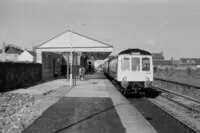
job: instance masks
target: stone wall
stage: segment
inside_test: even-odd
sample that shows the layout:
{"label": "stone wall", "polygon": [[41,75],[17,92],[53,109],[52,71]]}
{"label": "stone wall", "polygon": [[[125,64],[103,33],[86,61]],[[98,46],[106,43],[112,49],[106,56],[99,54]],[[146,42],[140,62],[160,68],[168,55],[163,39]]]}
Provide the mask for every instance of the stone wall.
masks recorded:
{"label": "stone wall", "polygon": [[6,62],[0,62],[0,92],[4,91],[8,91],[14,89],[22,87],[26,87],[31,85],[41,80],[42,78],[42,68],[41,64],[32,63],[28,63]]}

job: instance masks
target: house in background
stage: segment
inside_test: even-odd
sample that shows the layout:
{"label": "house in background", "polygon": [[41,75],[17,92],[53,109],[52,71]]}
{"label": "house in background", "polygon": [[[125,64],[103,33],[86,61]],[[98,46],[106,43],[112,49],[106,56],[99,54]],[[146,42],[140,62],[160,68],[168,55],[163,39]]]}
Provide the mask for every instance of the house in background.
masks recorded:
{"label": "house in background", "polygon": [[163,52],[159,52],[161,53],[152,53],[152,55],[153,61],[162,60],[164,60],[164,57]]}
{"label": "house in background", "polygon": [[200,58],[180,58],[181,64],[181,66],[186,68],[190,67],[195,69],[196,68],[200,68]]}
{"label": "house in background", "polygon": [[11,61],[15,62],[18,61],[18,56],[24,51],[22,49],[15,45],[11,44],[5,45],[5,44],[4,42],[2,49],[0,51],[0,61]]}
{"label": "house in background", "polygon": [[27,62],[36,62],[36,52],[26,50],[22,52],[18,57],[18,61]]}
{"label": "house in background", "polygon": [[153,63],[153,65],[159,68],[164,68],[162,69],[169,68],[174,64],[172,64],[172,60],[154,60]]}
{"label": "house in background", "polygon": [[157,67],[160,67],[167,66],[171,65],[171,62],[167,60],[164,60],[163,52],[159,52],[161,53],[152,53],[153,65]]}

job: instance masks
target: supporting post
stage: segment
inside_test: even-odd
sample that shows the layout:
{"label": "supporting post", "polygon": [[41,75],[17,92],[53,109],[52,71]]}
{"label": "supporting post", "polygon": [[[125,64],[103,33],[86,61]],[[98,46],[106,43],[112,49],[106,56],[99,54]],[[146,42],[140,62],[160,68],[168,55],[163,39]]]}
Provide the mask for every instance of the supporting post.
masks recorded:
{"label": "supporting post", "polygon": [[73,71],[73,86],[76,86],[76,67],[75,66],[77,65],[75,61],[77,60],[75,60],[76,58],[76,53],[74,51],[73,56],[73,60],[74,58],[73,63],[74,68]]}
{"label": "supporting post", "polygon": [[73,57],[72,53],[71,51],[70,58],[71,62],[70,63],[70,86],[73,86],[72,80],[73,80],[72,78],[73,74],[72,76],[73,70],[72,71],[73,67],[73,61],[72,63]]}
{"label": "supporting post", "polygon": [[67,78],[69,81],[69,72],[70,68],[69,70],[70,65],[69,60],[69,53],[66,53],[67,59]]}
{"label": "supporting post", "polygon": [[72,26],[71,28],[70,32],[71,30],[70,35],[71,46],[70,59],[70,64],[71,62],[70,67],[71,65],[70,70],[70,86],[73,86],[72,77],[73,75],[72,74],[73,70],[72,72],[73,67],[72,69],[73,65],[72,66],[73,62],[73,58],[72,47]]}

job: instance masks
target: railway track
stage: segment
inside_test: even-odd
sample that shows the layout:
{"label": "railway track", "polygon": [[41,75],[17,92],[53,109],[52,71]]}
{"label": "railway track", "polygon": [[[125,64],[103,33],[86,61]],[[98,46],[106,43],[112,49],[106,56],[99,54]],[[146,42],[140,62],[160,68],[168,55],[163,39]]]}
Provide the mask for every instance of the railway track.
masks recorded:
{"label": "railway track", "polygon": [[[164,89],[158,87],[152,86],[153,89],[160,90],[166,93],[171,94],[177,97],[180,97],[189,101],[190,101],[191,104],[187,104],[189,105],[183,103],[183,102],[178,101],[173,99],[174,98],[171,98],[167,95],[165,95],[161,94],[160,97],[162,97],[181,106],[183,106],[183,107],[188,109],[189,110],[200,114],[200,101],[199,101],[196,99],[191,98],[187,96],[180,94],[177,93],[173,91],[171,91]],[[191,105],[192,103],[192,107]]]}
{"label": "railway track", "polygon": [[[144,97],[139,99],[135,98],[130,98],[129,100],[132,105],[137,108],[148,121],[157,131],[159,133],[195,133],[199,133],[199,131],[193,128],[192,125],[188,125],[187,123],[182,122],[179,118],[179,117],[174,116],[174,114],[165,109],[158,105],[148,98],[147,98]],[[148,111],[147,109],[148,107]]]}
{"label": "railway track", "polygon": [[199,131],[198,131],[191,126],[186,123],[185,123],[182,121],[172,113],[171,113],[165,109],[161,107],[149,99],[147,98],[144,99],[146,100],[157,107],[158,108],[162,110],[164,112],[165,112],[166,115],[170,115],[168,116],[174,119],[173,122],[174,120],[176,124],[177,123],[187,131],[185,132],[192,133],[199,133]]}
{"label": "railway track", "polygon": [[[150,98],[144,97],[142,98],[129,98],[130,103],[138,109],[149,122],[159,133],[169,133],[167,132],[174,133],[178,132],[185,133],[200,133],[200,130],[196,129],[193,125],[181,120],[180,117],[178,117],[171,112],[164,108],[156,104],[152,99],[156,100],[156,98]],[[182,97],[188,100],[195,102],[195,103],[200,105],[200,102],[197,100],[177,93],[153,86],[152,87],[153,89],[172,94],[177,96]],[[190,111],[200,114],[200,110],[193,108],[182,103],[178,102],[168,97],[161,94],[159,96],[164,98],[174,103],[179,104],[179,106],[181,106],[188,109]],[[121,88],[114,83],[113,83],[119,91],[120,89]],[[148,111],[147,109],[148,107]],[[145,113],[146,111],[146,115]]]}
{"label": "railway track", "polygon": [[[155,103],[150,99],[148,98],[144,98],[147,100],[158,107],[159,108],[163,110],[163,111],[167,113],[172,117],[179,123],[183,125],[183,127],[187,129],[190,132],[195,133],[199,133],[200,131],[196,131],[198,130],[194,128],[186,123],[182,121],[171,113],[167,110],[161,107]],[[200,108],[199,109],[197,109],[188,105],[183,102],[178,101],[173,99],[174,98],[167,95],[160,94],[159,96],[162,98],[164,98],[182,107],[183,107],[189,111],[196,113],[198,113],[200,116]],[[196,104],[196,106],[200,106],[200,101],[197,100],[181,94],[179,94],[175,92],[164,89],[158,87],[152,86],[153,89],[164,92],[170,94],[175,95],[173,96],[181,97]]]}
{"label": "railway track", "polygon": [[189,110],[200,114],[200,110],[194,108],[189,106],[177,101],[170,98],[164,95],[159,95],[162,97],[166,99],[179,105],[185,107],[183,108],[187,108]]}
{"label": "railway track", "polygon": [[150,87],[156,90],[169,93],[175,95],[179,96],[192,101],[197,103],[200,104],[200,101],[198,100],[184,95],[176,93],[176,92],[164,89],[159,87],[153,86]]}

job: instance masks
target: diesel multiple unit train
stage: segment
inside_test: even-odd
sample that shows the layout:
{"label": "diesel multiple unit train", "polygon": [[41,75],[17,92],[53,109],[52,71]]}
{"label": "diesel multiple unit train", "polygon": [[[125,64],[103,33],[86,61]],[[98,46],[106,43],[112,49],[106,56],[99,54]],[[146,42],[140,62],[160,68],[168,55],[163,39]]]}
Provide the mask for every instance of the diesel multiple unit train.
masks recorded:
{"label": "diesel multiple unit train", "polygon": [[121,52],[116,56],[110,59],[103,64],[103,68],[104,74],[113,80],[116,84],[121,86],[121,90],[120,90],[125,96],[129,96],[132,93],[140,94],[144,94],[146,90],[153,81],[153,71],[152,54],[147,51],[140,49],[128,49]]}

